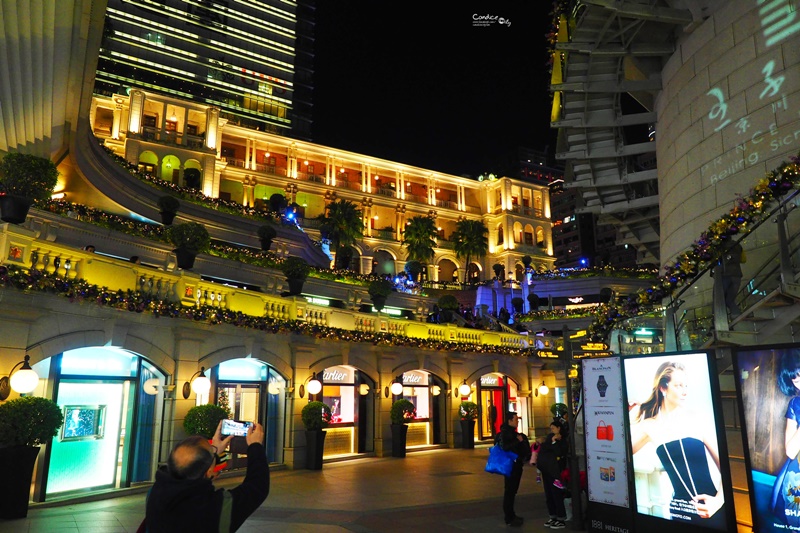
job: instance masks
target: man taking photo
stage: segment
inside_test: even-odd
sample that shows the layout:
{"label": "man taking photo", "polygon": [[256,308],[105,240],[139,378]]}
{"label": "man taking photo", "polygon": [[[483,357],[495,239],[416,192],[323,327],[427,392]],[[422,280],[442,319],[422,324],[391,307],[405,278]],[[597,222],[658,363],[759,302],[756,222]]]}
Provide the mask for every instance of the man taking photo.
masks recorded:
{"label": "man taking photo", "polygon": [[219,461],[219,456],[228,446],[234,437],[221,438],[221,421],[211,442],[200,436],[190,437],[179,443],[170,454],[167,466],[156,473],[156,481],[148,495],[146,507],[146,532],[151,533],[186,531],[194,533],[205,532],[235,532],[244,522],[267,498],[270,486],[270,477],[264,444],[264,428],[255,422],[245,437],[247,444],[247,471],[243,483],[229,491],[225,489],[215,489],[211,481],[216,476],[215,467]]}

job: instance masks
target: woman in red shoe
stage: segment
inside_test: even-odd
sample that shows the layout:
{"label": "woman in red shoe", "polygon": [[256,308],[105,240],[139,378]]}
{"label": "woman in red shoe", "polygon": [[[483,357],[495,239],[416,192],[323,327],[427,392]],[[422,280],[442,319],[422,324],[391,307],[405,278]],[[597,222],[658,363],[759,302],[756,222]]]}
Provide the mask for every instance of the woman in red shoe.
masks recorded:
{"label": "woman in red shoe", "polygon": [[547,507],[550,518],[544,525],[553,529],[565,529],[566,512],[564,504],[564,488],[559,477],[566,465],[568,446],[566,436],[562,434],[563,425],[560,419],[554,419],[550,426],[550,432],[540,445],[537,462],[537,466],[542,474],[542,483],[545,494]]}

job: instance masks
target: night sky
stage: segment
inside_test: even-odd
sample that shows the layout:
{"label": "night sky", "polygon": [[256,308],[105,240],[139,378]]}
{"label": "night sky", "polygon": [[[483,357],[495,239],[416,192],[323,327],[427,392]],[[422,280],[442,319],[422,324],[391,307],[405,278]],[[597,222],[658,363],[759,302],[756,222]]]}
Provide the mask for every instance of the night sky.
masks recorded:
{"label": "night sky", "polygon": [[[551,28],[550,0],[438,3],[410,1],[393,3],[343,0],[317,2],[315,37],[314,142],[450,174],[475,176],[485,171],[502,171],[502,162],[516,156],[518,145],[554,153],[555,131],[549,127],[550,102],[545,33]],[[473,26],[473,14],[501,17],[511,22],[510,26],[495,23],[487,27]]]}

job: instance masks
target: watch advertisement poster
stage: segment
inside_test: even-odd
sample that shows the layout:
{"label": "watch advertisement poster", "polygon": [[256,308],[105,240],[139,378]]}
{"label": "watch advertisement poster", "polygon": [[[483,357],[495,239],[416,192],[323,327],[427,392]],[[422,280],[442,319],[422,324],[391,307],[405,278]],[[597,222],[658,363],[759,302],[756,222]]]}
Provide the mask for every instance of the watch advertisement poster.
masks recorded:
{"label": "watch advertisement poster", "polygon": [[[727,467],[727,452],[724,442],[720,443],[721,416],[713,399],[718,392],[710,377],[717,375],[708,353],[685,353],[679,354],[623,358],[623,364],[633,470],[637,515],[672,521],[676,530],[698,531],[707,529],[721,531],[734,531],[732,493],[724,488],[730,477]],[[637,527],[644,527],[647,521],[640,521]]]}
{"label": "watch advertisement poster", "polygon": [[734,353],[734,360],[737,390],[742,403],[742,431],[746,434],[745,462],[750,492],[751,510],[754,530],[760,533],[800,531],[800,465],[797,460],[800,449],[800,345],[785,345],[769,347],[764,346],[741,348]]}
{"label": "watch advertisement poster", "polygon": [[586,441],[587,479],[589,501],[629,508],[628,476],[626,454],[626,442],[620,361],[619,357],[583,359],[583,369],[584,421]]}

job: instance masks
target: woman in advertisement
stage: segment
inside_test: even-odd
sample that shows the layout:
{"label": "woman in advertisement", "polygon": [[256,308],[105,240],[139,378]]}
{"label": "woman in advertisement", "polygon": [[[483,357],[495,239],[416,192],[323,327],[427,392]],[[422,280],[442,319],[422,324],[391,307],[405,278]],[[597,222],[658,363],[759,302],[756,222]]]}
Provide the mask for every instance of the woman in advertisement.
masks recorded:
{"label": "woman in advertisement", "polygon": [[792,350],[786,352],[780,360],[780,371],[778,377],[778,384],[781,392],[790,398],[785,417],[786,421],[784,440],[786,459],[783,466],[777,475],[773,489],[770,507],[777,518],[793,530],[800,529],[800,470],[798,462],[798,455],[800,448],[800,351]]}
{"label": "woman in advertisement", "polygon": [[672,484],[673,494],[669,507],[670,519],[698,523],[704,526],[721,529],[725,527],[724,494],[714,483],[709,466],[708,453],[719,474],[720,464],[715,432],[708,433],[715,428],[688,405],[688,378],[684,364],[673,361],[668,361],[661,364],[656,370],[652,392],[645,402],[630,405],[632,451],[636,455],[648,442],[656,445],[656,453]]}

